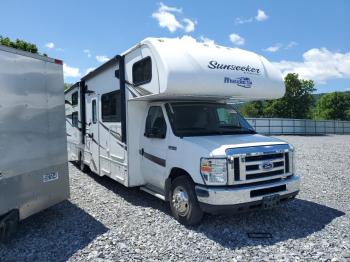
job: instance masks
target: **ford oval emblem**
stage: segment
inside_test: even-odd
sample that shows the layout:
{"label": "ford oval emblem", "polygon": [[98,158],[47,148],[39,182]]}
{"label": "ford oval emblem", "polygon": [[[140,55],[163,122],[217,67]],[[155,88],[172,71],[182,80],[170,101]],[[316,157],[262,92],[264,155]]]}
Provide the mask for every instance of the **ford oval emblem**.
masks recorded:
{"label": "ford oval emblem", "polygon": [[268,170],[273,168],[273,163],[271,162],[265,162],[262,164],[262,167],[264,170]]}

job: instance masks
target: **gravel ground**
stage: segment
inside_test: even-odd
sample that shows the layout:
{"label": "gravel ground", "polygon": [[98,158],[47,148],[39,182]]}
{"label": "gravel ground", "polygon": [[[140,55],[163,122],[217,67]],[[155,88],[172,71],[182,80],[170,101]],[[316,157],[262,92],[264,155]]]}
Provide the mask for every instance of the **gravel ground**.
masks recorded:
{"label": "gravel ground", "polygon": [[[297,199],[277,209],[267,211],[223,216],[206,216],[201,225],[187,228],[176,222],[171,216],[167,204],[137,189],[128,189],[111,180],[80,172],[74,165],[70,163],[71,185],[71,199],[29,218],[22,222],[19,231],[9,243],[0,245],[0,261],[119,261],[144,260],[149,261],[168,260],[200,261],[205,260],[240,261],[350,261],[350,205],[349,201],[350,183],[350,136],[285,136],[279,137],[292,143],[297,148],[296,159],[297,168],[302,177],[302,187]],[[247,235],[252,232],[270,233],[267,238],[255,239]]]}

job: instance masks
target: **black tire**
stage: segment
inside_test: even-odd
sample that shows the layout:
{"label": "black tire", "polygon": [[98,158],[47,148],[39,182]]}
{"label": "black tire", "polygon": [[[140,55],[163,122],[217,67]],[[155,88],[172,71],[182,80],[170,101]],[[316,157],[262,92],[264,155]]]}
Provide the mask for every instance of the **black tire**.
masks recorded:
{"label": "black tire", "polygon": [[[192,180],[188,177],[184,175],[185,176],[180,176],[174,179],[172,182],[169,194],[170,207],[173,215],[181,224],[189,226],[189,225],[193,225],[197,224],[201,221],[203,216],[203,212],[200,207],[195,193],[195,186]],[[188,198],[188,202],[186,211],[182,212],[178,210],[182,208],[178,208],[175,206],[179,203],[175,201],[176,196],[184,193]],[[186,204],[186,201],[182,202]]]}
{"label": "black tire", "polygon": [[19,220],[19,214],[18,210],[14,210],[12,211],[0,219],[0,242],[5,242],[9,240],[13,234],[17,231]]}

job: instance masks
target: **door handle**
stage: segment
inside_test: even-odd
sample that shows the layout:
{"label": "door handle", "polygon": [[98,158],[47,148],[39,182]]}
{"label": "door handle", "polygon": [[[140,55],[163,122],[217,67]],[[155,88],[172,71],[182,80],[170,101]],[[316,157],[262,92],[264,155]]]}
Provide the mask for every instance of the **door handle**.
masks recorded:
{"label": "door handle", "polygon": [[140,155],[142,155],[143,157],[144,153],[144,149],[143,148],[139,150]]}

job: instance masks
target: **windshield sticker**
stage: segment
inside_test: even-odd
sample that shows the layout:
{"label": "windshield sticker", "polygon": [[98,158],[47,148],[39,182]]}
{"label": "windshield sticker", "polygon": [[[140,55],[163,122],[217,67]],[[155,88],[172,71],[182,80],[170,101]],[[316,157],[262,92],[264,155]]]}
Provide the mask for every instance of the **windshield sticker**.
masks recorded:
{"label": "windshield sticker", "polygon": [[252,81],[247,77],[241,77],[234,79],[233,79],[229,77],[224,77],[224,83],[227,84],[236,84],[241,87],[247,88],[251,88],[252,84]]}

